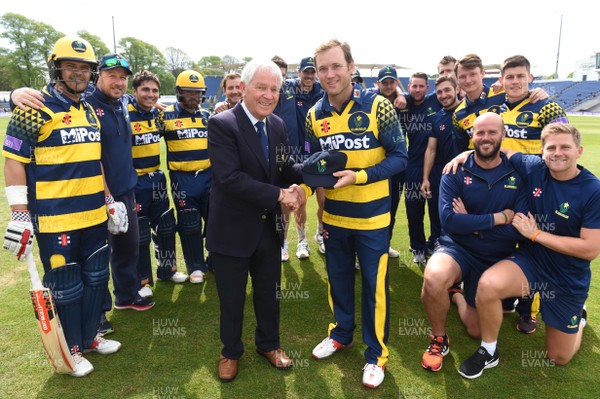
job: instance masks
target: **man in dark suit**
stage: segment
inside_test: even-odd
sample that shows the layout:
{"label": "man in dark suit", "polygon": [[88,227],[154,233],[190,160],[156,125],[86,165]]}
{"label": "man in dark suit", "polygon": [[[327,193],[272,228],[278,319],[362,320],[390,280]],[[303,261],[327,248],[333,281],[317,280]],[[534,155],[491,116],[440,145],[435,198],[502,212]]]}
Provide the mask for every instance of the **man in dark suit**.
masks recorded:
{"label": "man in dark suit", "polygon": [[279,291],[281,283],[280,249],[283,243],[281,205],[295,211],[306,198],[306,192],[295,184],[288,189],[279,188],[284,183],[301,182],[301,167],[285,161],[287,141],[285,126],[280,118],[272,114],[278,101],[282,78],[279,68],[271,61],[259,63],[252,60],[242,71],[241,85],[243,101],[230,110],[218,114],[209,119],[208,128],[209,145],[208,150],[211,163],[213,185],[211,191],[206,245],[211,254],[220,304],[220,336],[224,346],[221,352],[219,366],[219,378],[224,382],[232,381],[237,376],[238,362],[244,351],[242,340],[242,323],[248,273],[252,276],[254,308],[257,322],[255,341],[258,353],[267,358],[272,365],[280,369],[289,369],[293,363],[281,348],[279,332]]}

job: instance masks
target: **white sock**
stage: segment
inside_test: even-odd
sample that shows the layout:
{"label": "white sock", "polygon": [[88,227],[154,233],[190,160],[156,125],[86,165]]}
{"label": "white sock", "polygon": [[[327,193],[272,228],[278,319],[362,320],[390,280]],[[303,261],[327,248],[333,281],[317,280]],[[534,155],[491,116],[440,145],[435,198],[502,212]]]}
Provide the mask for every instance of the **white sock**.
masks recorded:
{"label": "white sock", "polygon": [[481,342],[481,346],[491,355],[492,355],[495,353],[497,345],[497,341],[494,341],[489,343],[482,341]]}

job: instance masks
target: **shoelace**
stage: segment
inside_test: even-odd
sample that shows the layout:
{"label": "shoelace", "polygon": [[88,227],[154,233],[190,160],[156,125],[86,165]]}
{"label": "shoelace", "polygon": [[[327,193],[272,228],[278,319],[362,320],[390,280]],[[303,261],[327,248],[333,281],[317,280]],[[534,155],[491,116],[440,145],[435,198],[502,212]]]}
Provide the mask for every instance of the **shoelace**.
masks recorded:
{"label": "shoelace", "polygon": [[434,338],[435,339],[431,340],[429,351],[431,354],[436,355],[440,355],[442,351],[443,346],[443,342],[441,343]]}
{"label": "shoelace", "polygon": [[322,341],[322,346],[326,349],[336,349],[334,342],[334,340],[330,338],[327,338],[323,343]]}
{"label": "shoelace", "polygon": [[371,364],[367,363],[363,368],[363,370],[371,369],[369,370],[371,371],[376,371],[381,368],[375,364]]}
{"label": "shoelace", "polygon": [[82,353],[80,352],[76,352],[72,354],[72,357],[75,363],[75,364],[79,364],[84,358]]}

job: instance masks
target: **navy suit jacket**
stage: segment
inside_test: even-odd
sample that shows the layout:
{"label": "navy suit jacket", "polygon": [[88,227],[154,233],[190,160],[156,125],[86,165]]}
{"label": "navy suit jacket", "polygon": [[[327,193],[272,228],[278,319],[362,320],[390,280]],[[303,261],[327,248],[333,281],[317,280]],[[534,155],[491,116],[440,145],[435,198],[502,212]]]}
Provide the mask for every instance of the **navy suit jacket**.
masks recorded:
{"label": "navy suit jacket", "polygon": [[293,164],[289,158],[284,157],[288,143],[286,129],[282,120],[272,113],[266,120],[269,148],[269,165],[267,163],[255,128],[239,103],[231,110],[225,111],[211,117],[208,122],[208,152],[211,163],[212,181],[206,236],[206,247],[210,251],[229,256],[248,257],[252,255],[257,246],[265,224],[270,217],[274,222],[282,245],[283,235],[281,208],[278,202],[280,187],[287,183],[301,183],[301,164]]}

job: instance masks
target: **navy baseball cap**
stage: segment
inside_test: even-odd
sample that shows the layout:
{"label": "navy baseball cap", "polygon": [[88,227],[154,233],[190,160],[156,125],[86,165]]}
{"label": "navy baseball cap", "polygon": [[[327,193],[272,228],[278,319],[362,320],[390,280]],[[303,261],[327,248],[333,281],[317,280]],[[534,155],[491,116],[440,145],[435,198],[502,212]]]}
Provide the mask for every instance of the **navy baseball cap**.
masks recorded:
{"label": "navy baseball cap", "polygon": [[99,62],[98,70],[102,71],[103,70],[108,70],[120,67],[124,68],[127,71],[128,75],[132,75],[132,71],[131,71],[129,62],[125,58],[118,54],[114,53],[110,54],[107,54],[103,56]]}
{"label": "navy baseball cap", "polygon": [[354,73],[352,75],[352,79],[356,79],[356,82],[359,83],[363,83],[363,80],[358,69],[356,69]]}
{"label": "navy baseball cap", "polygon": [[397,72],[396,69],[391,66],[387,65],[389,66],[386,66],[381,69],[380,70],[378,74],[378,82],[380,82],[387,78],[393,78],[394,80],[398,80]]}
{"label": "navy baseball cap", "polygon": [[316,70],[314,63],[313,57],[306,57],[302,59],[300,63],[299,70],[302,71],[306,70],[307,68],[311,68],[314,70]]}
{"label": "navy baseball cap", "polygon": [[338,177],[333,176],[334,172],[340,171],[346,169],[347,157],[345,153],[337,151],[322,151],[313,154],[306,160],[304,162],[302,172],[304,183],[311,187],[317,187],[332,188],[338,180]]}

